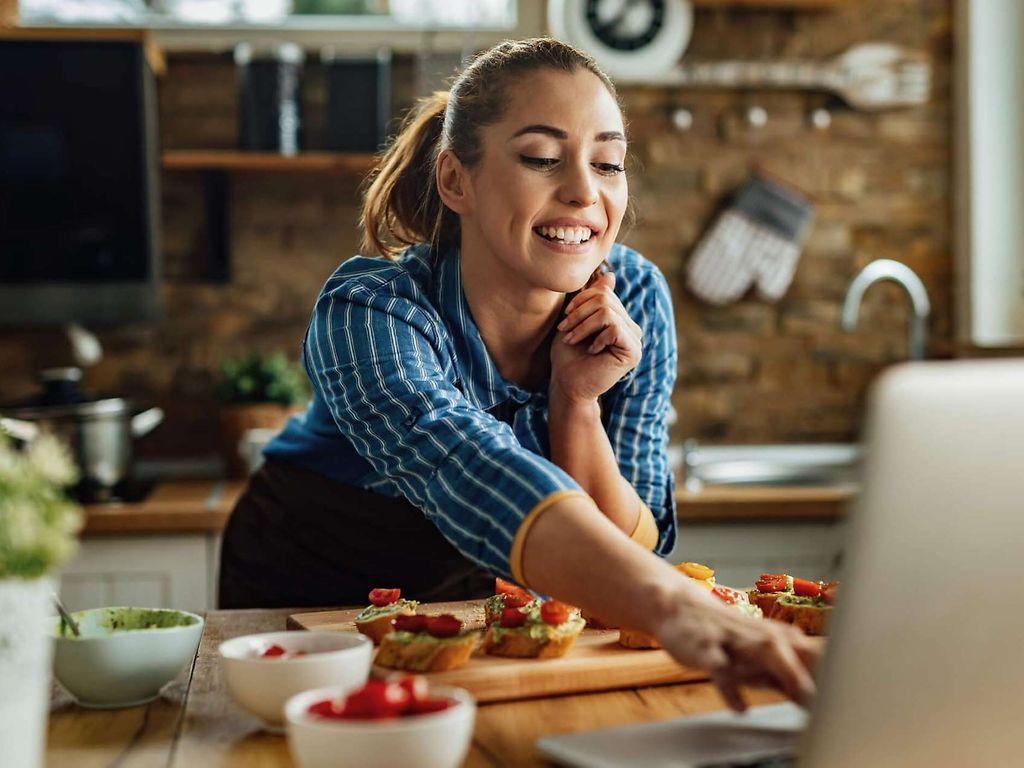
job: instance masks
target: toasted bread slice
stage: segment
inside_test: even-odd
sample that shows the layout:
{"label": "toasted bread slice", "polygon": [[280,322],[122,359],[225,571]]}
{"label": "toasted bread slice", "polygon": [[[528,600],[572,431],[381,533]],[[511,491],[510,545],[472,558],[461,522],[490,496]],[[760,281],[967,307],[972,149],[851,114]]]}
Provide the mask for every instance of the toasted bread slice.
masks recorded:
{"label": "toasted bread slice", "polygon": [[384,636],[392,631],[392,620],[399,615],[412,615],[416,613],[415,608],[406,608],[388,613],[366,621],[355,621],[356,630],[371,638],[375,644],[380,644]]}
{"label": "toasted bread slice", "polygon": [[768,618],[794,625],[808,635],[819,636],[825,635],[827,622],[832,611],[832,607],[825,605],[793,605],[784,600],[776,601]]}
{"label": "toasted bread slice", "polygon": [[755,588],[748,591],[748,598],[750,603],[760,608],[765,617],[770,617],[772,611],[777,601],[784,593],[763,593]]}
{"label": "toasted bread slice", "polygon": [[639,630],[634,630],[626,628],[620,629],[619,644],[625,648],[636,649],[659,649],[662,647],[655,637]]}
{"label": "toasted bread slice", "polygon": [[384,636],[374,662],[377,666],[420,672],[436,672],[454,669],[465,664],[477,646],[478,632],[467,632],[455,638],[440,641],[424,633],[409,641],[400,641],[390,634]]}
{"label": "toasted bread slice", "polygon": [[503,632],[499,639],[493,629],[489,629],[486,634],[484,644],[485,652],[491,655],[518,658],[554,658],[562,656],[571,648],[582,629],[582,623],[580,629],[574,632],[567,632],[541,640],[533,638],[528,635],[514,632]]}

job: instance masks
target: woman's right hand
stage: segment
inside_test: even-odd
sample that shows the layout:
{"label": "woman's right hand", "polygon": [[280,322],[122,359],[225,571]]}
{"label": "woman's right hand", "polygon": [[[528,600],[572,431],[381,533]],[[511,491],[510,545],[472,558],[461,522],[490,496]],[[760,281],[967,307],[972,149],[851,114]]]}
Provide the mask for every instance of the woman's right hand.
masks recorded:
{"label": "woman's right hand", "polygon": [[739,686],[746,685],[777,688],[801,705],[808,706],[815,695],[813,672],[824,649],[824,639],[804,635],[800,630],[788,624],[749,617],[723,604],[719,604],[709,595],[707,600],[678,600],[656,628],[654,634],[665,649],[680,663],[708,671],[729,707],[740,712],[747,708]]}

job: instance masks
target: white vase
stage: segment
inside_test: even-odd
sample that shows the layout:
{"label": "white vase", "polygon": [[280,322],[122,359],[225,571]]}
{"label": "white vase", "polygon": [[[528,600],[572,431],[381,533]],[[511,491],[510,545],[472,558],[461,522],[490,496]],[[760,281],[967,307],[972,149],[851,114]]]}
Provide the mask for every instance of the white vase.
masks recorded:
{"label": "white vase", "polygon": [[0,743],[3,753],[1,762],[5,768],[36,768],[42,766],[49,706],[49,695],[53,645],[53,638],[48,630],[53,621],[51,604],[52,582],[45,578],[32,579],[4,578],[0,580]]}

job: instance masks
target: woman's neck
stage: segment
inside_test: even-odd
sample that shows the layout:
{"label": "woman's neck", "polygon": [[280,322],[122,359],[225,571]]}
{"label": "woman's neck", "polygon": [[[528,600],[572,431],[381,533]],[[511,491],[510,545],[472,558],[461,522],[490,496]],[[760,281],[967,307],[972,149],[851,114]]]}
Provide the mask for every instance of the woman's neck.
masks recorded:
{"label": "woman's neck", "polygon": [[537,389],[548,375],[550,367],[550,350],[547,341],[551,330],[556,323],[564,301],[564,294],[528,286],[519,277],[491,259],[466,258],[466,250],[462,250],[461,267],[463,290],[473,318],[489,354],[503,377],[529,389]]}

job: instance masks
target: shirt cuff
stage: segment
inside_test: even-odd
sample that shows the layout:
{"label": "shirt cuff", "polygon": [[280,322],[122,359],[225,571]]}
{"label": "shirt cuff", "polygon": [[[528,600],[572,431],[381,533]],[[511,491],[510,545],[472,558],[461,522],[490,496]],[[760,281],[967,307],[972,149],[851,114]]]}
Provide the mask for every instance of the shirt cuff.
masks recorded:
{"label": "shirt cuff", "polygon": [[647,505],[641,500],[639,518],[636,526],[630,537],[630,538],[648,550],[653,551],[657,545],[659,538],[659,532],[656,521],[653,514]]}
{"label": "shirt cuff", "polygon": [[509,562],[511,573],[515,582],[525,587],[529,586],[524,576],[522,559],[525,542],[532,526],[540,516],[557,502],[571,496],[590,497],[581,490],[562,490],[550,494],[536,504],[523,520],[515,534],[509,556]]}

